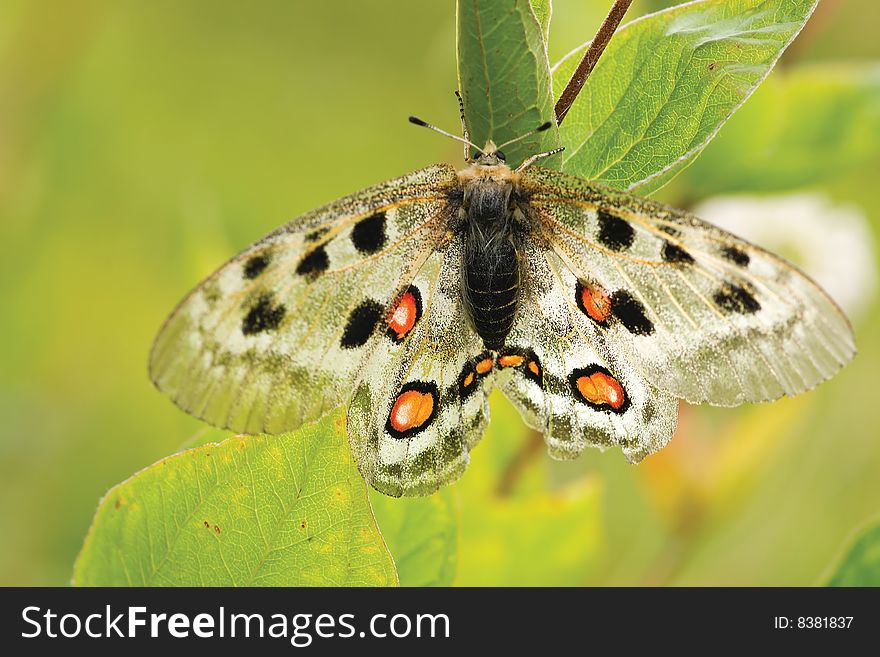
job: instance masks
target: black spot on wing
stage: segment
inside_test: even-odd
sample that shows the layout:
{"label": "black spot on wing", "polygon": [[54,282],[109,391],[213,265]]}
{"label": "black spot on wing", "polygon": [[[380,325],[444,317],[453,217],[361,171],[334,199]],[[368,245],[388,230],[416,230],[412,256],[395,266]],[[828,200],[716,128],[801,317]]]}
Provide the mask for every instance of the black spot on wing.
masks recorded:
{"label": "black spot on wing", "polygon": [[323,245],[314,249],[304,256],[296,268],[296,273],[300,275],[309,275],[316,276],[329,268],[329,257]]}
{"label": "black spot on wing", "polygon": [[611,312],[624,326],[633,335],[651,335],[654,331],[654,324],[647,318],[644,306],[626,290],[619,290],[611,296]]}
{"label": "black spot on wing", "polygon": [[317,241],[329,232],[329,228],[323,227],[322,228],[318,228],[308,232],[305,236],[306,241],[311,243]]}
{"label": "black spot on wing", "polygon": [[244,318],[242,324],[242,333],[245,335],[252,335],[266,331],[275,329],[279,326],[285,315],[286,309],[283,304],[274,305],[272,294],[263,294],[250,309]]}
{"label": "black spot on wing", "polygon": [[661,231],[673,237],[677,237],[681,234],[678,229],[670,225],[663,225],[659,227]]}
{"label": "black spot on wing", "polygon": [[743,250],[733,246],[726,246],[722,248],[722,256],[741,267],[747,267],[750,262],[750,256]]}
{"label": "black spot on wing", "polygon": [[359,347],[366,343],[383,315],[385,309],[378,302],[371,300],[366,300],[356,307],[350,314],[341,339],[341,347],[348,349]]}
{"label": "black spot on wing", "polygon": [[761,308],[760,304],[751,293],[741,286],[733,284],[726,284],[723,288],[714,294],[713,299],[718,306],[723,310],[729,313],[750,314],[756,313]]}
{"label": "black spot on wing", "polygon": [[268,253],[264,253],[262,254],[254,255],[244,264],[243,274],[244,278],[250,280],[254,279],[264,271],[272,259]]}
{"label": "black spot on wing", "polygon": [[611,214],[604,210],[598,209],[599,232],[597,238],[601,244],[610,249],[617,251],[621,251],[632,246],[634,241],[635,233],[634,229],[628,222],[621,218]]}
{"label": "black spot on wing", "polygon": [[374,254],[383,248],[387,240],[386,231],[386,217],[385,212],[378,212],[358,222],[354,227],[351,234],[352,244],[362,253],[368,255]]}
{"label": "black spot on wing", "polygon": [[689,253],[679,246],[667,240],[664,243],[662,248],[661,255],[664,261],[672,263],[686,264],[690,264],[694,262],[694,258]]}

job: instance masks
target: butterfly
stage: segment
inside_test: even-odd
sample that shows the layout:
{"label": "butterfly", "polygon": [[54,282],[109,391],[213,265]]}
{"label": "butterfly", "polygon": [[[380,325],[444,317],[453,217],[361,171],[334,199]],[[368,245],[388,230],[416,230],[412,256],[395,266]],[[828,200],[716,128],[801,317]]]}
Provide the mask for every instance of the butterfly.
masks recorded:
{"label": "butterfly", "polygon": [[851,325],[829,296],[793,265],[688,213],[534,164],[552,152],[536,154],[514,169],[507,165],[503,151],[491,142],[471,156],[466,126],[461,138],[412,117],[412,121],[465,143],[466,168],[435,164],[353,194],[290,221],[240,253],[203,281],[178,305],[157,335],[150,358],[151,379],[182,409],[218,427],[245,433],[286,433],[346,402],[349,440],[361,473],[375,489],[392,496],[428,494],[461,476],[489,420],[488,394],[496,385],[513,402],[528,425],[544,433],[551,456],[572,459],[586,448],[619,446],[628,461],[637,462],[669,442],[677,422],[678,400],[727,406],[797,394],[825,380],[851,359],[855,350]]}

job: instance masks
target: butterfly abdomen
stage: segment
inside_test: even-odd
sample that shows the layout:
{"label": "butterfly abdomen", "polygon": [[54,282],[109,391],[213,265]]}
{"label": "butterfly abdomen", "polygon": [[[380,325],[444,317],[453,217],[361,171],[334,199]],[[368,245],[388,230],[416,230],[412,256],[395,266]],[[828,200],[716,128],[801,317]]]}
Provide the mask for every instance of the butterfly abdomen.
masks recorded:
{"label": "butterfly abdomen", "polygon": [[474,256],[466,260],[464,276],[466,305],[478,335],[482,338],[487,349],[497,350],[503,347],[505,340],[513,325],[516,311],[520,284],[520,268],[516,248],[511,239],[506,239],[485,252],[469,254]]}
{"label": "butterfly abdomen", "polygon": [[509,204],[511,191],[509,185],[486,180],[471,184],[465,192],[463,208],[466,214],[468,227],[465,243],[465,253],[463,277],[463,290],[465,305],[474,327],[487,349],[500,350],[514,323],[519,295],[521,276],[515,229]]}

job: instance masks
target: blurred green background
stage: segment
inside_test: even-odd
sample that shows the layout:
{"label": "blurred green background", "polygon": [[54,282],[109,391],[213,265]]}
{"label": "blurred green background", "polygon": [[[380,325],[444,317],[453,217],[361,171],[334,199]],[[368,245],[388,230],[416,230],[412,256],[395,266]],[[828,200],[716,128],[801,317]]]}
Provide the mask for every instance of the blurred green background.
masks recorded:
{"label": "blurred green background", "polygon": [[[110,486],[197,439],[205,428],[153,389],[145,370],[150,342],[163,319],[185,292],[228,257],[289,218],[347,193],[436,161],[459,162],[458,146],[406,123],[408,113],[457,129],[453,2],[183,2],[87,1],[65,3],[6,0],[0,6],[0,234],[6,255],[0,263],[3,315],[0,332],[0,585],[65,584],[99,498]],[[589,451],[572,463],[553,463],[505,400],[493,397],[493,423],[457,490],[459,530],[458,584],[651,584],[793,585],[818,583],[854,529],[880,515],[880,412],[875,383],[880,361],[880,306],[868,283],[877,264],[873,259],[849,279],[860,302],[853,316],[860,354],[840,375],[813,392],[773,404],[724,409],[683,407],[679,430],[670,447],[633,468],[616,452]],[[875,62],[880,52],[874,33],[879,11],[871,0],[825,1],[780,66],[793,71],[817,62]],[[876,107],[857,166],[828,172],[809,187],[864,216],[872,246],[880,229],[880,141]],[[550,47],[551,62],[592,36],[609,0],[556,0]],[[703,200],[699,162],[658,197],[687,206]],[[677,3],[640,0],[630,16]],[[829,240],[823,254],[834,261],[850,259]],[[744,117],[736,130],[753,130]]]}

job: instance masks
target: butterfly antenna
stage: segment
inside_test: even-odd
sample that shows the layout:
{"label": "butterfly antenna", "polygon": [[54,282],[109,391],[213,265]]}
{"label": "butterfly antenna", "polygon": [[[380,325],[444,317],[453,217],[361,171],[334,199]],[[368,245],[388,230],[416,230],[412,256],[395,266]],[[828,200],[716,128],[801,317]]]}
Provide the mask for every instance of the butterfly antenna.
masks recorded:
{"label": "butterfly antenna", "polygon": [[[480,148],[474,144],[469,139],[458,136],[441,129],[414,116],[410,116],[409,121],[414,124],[432,130],[455,140],[463,143],[467,146],[471,146],[480,151]],[[468,159],[466,156],[466,162]]]}
{"label": "butterfly antenna", "polygon": [[[461,94],[458,90],[454,92],[458,102],[460,117],[462,132],[462,134],[465,140],[470,141],[469,133],[466,122],[464,103]],[[468,147],[466,144],[464,150],[464,159],[466,162],[470,161]]]}
{"label": "butterfly antenna", "polygon": [[543,158],[551,156],[563,151],[566,147],[558,147],[545,152],[536,154],[535,154],[522,163],[515,171],[515,173],[519,173],[531,165],[536,161]]}
{"label": "butterfly antenna", "polygon": [[501,144],[496,149],[500,149],[506,146],[532,136],[534,134],[548,130],[553,124],[550,120],[538,126],[538,127],[533,130]]}

